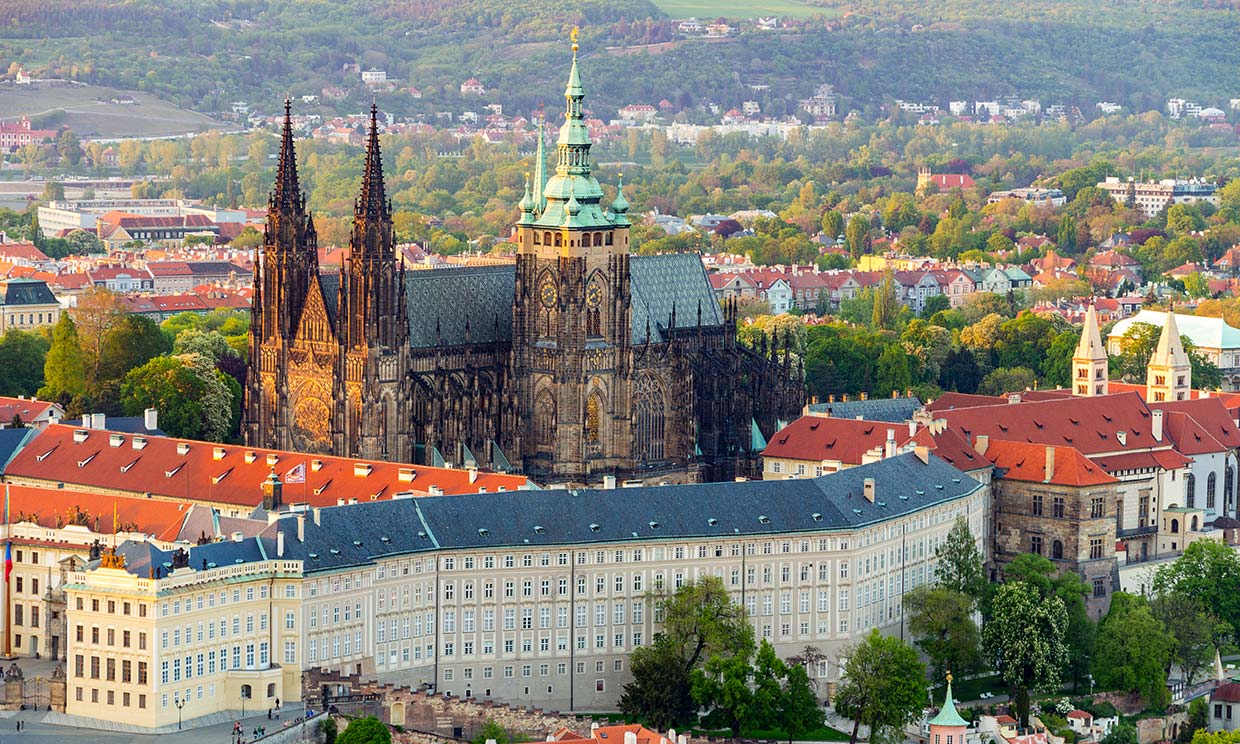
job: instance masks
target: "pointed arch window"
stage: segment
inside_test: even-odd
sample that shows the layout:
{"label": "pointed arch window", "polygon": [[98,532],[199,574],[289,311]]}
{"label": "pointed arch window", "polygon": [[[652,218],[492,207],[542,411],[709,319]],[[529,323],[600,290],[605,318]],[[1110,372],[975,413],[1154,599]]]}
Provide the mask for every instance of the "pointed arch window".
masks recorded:
{"label": "pointed arch window", "polygon": [[1191,473],[1185,474],[1186,507],[1191,508],[1195,508],[1195,475]]}
{"label": "pointed arch window", "polygon": [[597,394],[591,394],[587,400],[586,411],[586,425],[585,438],[587,445],[599,445],[602,439],[601,424],[601,407],[599,398]]}
{"label": "pointed arch window", "polygon": [[1214,510],[1216,507],[1216,472],[1210,472],[1207,477],[1206,498],[1206,510]]}
{"label": "pointed arch window", "polygon": [[535,440],[538,446],[549,447],[553,446],[555,438],[556,412],[555,401],[549,390],[545,389],[538,394],[535,404],[534,426]]}
{"label": "pointed arch window", "polygon": [[650,375],[644,375],[638,379],[634,389],[635,453],[641,459],[647,461],[662,460],[665,456],[665,399],[663,391],[657,380]]}

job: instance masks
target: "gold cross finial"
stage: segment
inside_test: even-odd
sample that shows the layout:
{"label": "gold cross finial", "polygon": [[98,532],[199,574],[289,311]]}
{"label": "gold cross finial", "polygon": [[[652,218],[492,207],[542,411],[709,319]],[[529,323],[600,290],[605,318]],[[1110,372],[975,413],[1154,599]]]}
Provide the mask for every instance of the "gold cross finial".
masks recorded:
{"label": "gold cross finial", "polygon": [[951,683],[953,679],[953,675],[949,670],[946,675],[946,679],[949,684]]}
{"label": "gold cross finial", "polygon": [[575,54],[578,50],[579,28],[575,25],[570,34],[570,38],[572,42],[572,50]]}

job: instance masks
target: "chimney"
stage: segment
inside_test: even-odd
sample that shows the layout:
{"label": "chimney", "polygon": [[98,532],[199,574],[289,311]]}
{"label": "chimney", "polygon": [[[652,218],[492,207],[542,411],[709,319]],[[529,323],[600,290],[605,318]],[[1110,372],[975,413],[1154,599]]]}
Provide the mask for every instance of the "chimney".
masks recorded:
{"label": "chimney", "polygon": [[894,457],[896,453],[895,429],[888,429],[887,434],[884,451],[884,457],[889,458]]}
{"label": "chimney", "polygon": [[304,543],[305,539],[305,516],[304,511],[296,515],[298,541]]}
{"label": "chimney", "polygon": [[614,490],[616,487],[616,475],[605,475],[603,478],[603,489],[608,490]]}
{"label": "chimney", "polygon": [[908,423],[908,432],[910,438],[916,435],[918,427],[917,421],[911,419]]}
{"label": "chimney", "polygon": [[597,722],[593,722],[591,725],[591,731],[592,733],[596,731],[599,727],[599,726]]}
{"label": "chimney", "polygon": [[985,455],[989,444],[989,435],[978,435],[975,440],[973,446],[976,451],[980,454]]}
{"label": "chimney", "polygon": [[313,507],[313,520],[315,525],[318,526],[320,525],[320,509],[317,507]]}
{"label": "chimney", "polygon": [[468,468],[468,481],[471,485],[476,482],[478,478],[478,470],[476,467]]}
{"label": "chimney", "polygon": [[915,456],[924,464],[929,464],[929,450],[928,446],[918,445],[914,447]]}
{"label": "chimney", "polygon": [[1045,473],[1044,482],[1048,483],[1053,482],[1055,465],[1055,447],[1051,446],[1046,446],[1045,467]]}
{"label": "chimney", "polygon": [[900,396],[899,391],[893,389],[891,396],[892,399],[898,399]]}
{"label": "chimney", "polygon": [[158,429],[158,410],[155,408],[147,408],[144,412],[144,428],[148,431],[154,431]]}
{"label": "chimney", "polygon": [[864,495],[866,500],[872,504],[875,500],[875,482],[874,478],[864,478]]}
{"label": "chimney", "polygon": [[240,543],[244,541],[244,533],[240,531],[234,531],[231,536],[232,542],[236,543]]}
{"label": "chimney", "polygon": [[1021,396],[1019,392],[1015,393],[1011,393],[1007,395],[1007,402],[1010,404],[1019,404],[1021,401]]}
{"label": "chimney", "polygon": [[276,551],[277,557],[283,557],[284,555],[285,541],[284,532],[278,529],[276,537]]}
{"label": "chimney", "polygon": [[1164,414],[1163,410],[1159,409],[1151,411],[1151,429],[1153,438],[1157,441],[1161,442],[1163,438],[1163,428]]}
{"label": "chimney", "polygon": [[860,400],[864,401],[868,400],[868,392],[863,390],[860,394]]}
{"label": "chimney", "polygon": [[624,744],[637,744],[637,735],[635,731],[624,731]]}
{"label": "chimney", "polygon": [[102,413],[94,413],[96,414],[91,414],[92,422],[91,428],[98,430],[106,430],[106,415]]}
{"label": "chimney", "polygon": [[263,508],[268,511],[278,511],[282,504],[282,483],[272,468],[267,478],[261,486],[263,498]]}

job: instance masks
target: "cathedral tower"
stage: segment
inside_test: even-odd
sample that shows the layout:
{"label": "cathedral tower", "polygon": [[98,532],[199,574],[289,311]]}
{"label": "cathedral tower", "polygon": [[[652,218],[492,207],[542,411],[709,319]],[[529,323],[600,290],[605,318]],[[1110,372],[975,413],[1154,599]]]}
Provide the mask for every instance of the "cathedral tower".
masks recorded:
{"label": "cathedral tower", "polygon": [[1168,310],[1163,328],[1156,348],[1149,362],[1147,376],[1147,401],[1151,403],[1166,401],[1188,400],[1191,396],[1191,363],[1183,347],[1173,307]]}
{"label": "cathedral tower", "polygon": [[[603,191],[591,172],[589,133],[583,117],[584,91],[578,71],[576,34],[574,30],[572,63],[565,92],[566,116],[558,135],[555,172],[544,185],[537,175],[531,192],[529,184],[520,205],[521,215],[516,227],[518,250],[513,318],[513,378],[517,383],[520,452],[526,471],[544,471],[572,479],[630,466],[631,458],[629,369],[631,365],[631,316],[628,205],[619,186],[614,202],[606,207]],[[542,172],[541,139],[536,173]]]}
{"label": "cathedral tower", "polygon": [[331,412],[330,368],[327,377],[314,379],[315,367],[331,367],[329,344],[334,345],[334,329],[323,303],[318,274],[317,235],[299,185],[291,120],[291,103],[286,99],[284,125],[275,183],[270,199],[264,241],[255,262],[254,292],[250,331],[250,360],[243,430],[248,445],[325,452],[330,445]]}
{"label": "cathedral tower", "polygon": [[372,104],[366,155],[361,192],[356,202],[349,257],[343,269],[339,287],[338,316],[344,396],[338,397],[335,451],[338,455],[403,461],[409,458],[405,391],[403,385],[408,369],[408,321],[405,305],[403,265],[397,267],[390,204],[386,197],[378,132],[377,107]]}
{"label": "cathedral tower", "polygon": [[1095,306],[1091,303],[1088,308],[1081,337],[1072,360],[1072,387],[1074,396],[1088,397],[1106,395],[1108,391],[1108,359],[1106,350],[1101,339]]}

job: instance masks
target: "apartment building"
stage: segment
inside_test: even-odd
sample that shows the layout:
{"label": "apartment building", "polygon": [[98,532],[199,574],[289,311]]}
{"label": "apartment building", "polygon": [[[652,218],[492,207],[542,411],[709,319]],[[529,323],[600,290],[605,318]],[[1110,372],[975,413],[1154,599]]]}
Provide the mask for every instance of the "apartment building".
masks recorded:
{"label": "apartment building", "polygon": [[[292,698],[300,671],[315,668],[361,674],[396,683],[429,686],[440,692],[564,710],[614,709],[629,675],[629,654],[650,641],[660,622],[652,596],[706,575],[718,577],[751,617],[757,637],[771,641],[782,656],[816,645],[830,659],[813,672],[826,696],[839,680],[838,654],[874,627],[892,635],[901,632],[901,594],[935,577],[934,552],[959,516],[982,536],[989,489],[921,447],[914,452],[816,479],[591,490],[502,492],[378,501],[274,515],[257,538],[195,547],[176,560],[147,544],[122,545],[125,569],[94,564],[75,576],[69,622],[86,628],[107,627],[108,614],[88,601],[129,596],[148,605],[147,704],[143,726],[176,721],[176,700],[190,698],[193,716],[237,708],[248,684],[251,704],[266,704],[272,693]],[[70,711],[107,719],[131,712],[109,701],[89,657],[100,656],[104,683],[112,647],[87,641],[69,651],[87,657],[70,680]],[[227,622],[212,636],[210,618],[223,615]],[[161,579],[158,567],[175,562],[177,567]],[[185,678],[185,657],[191,657],[195,675]],[[256,622],[241,632],[235,616]],[[227,668],[218,658],[227,649]]]}

